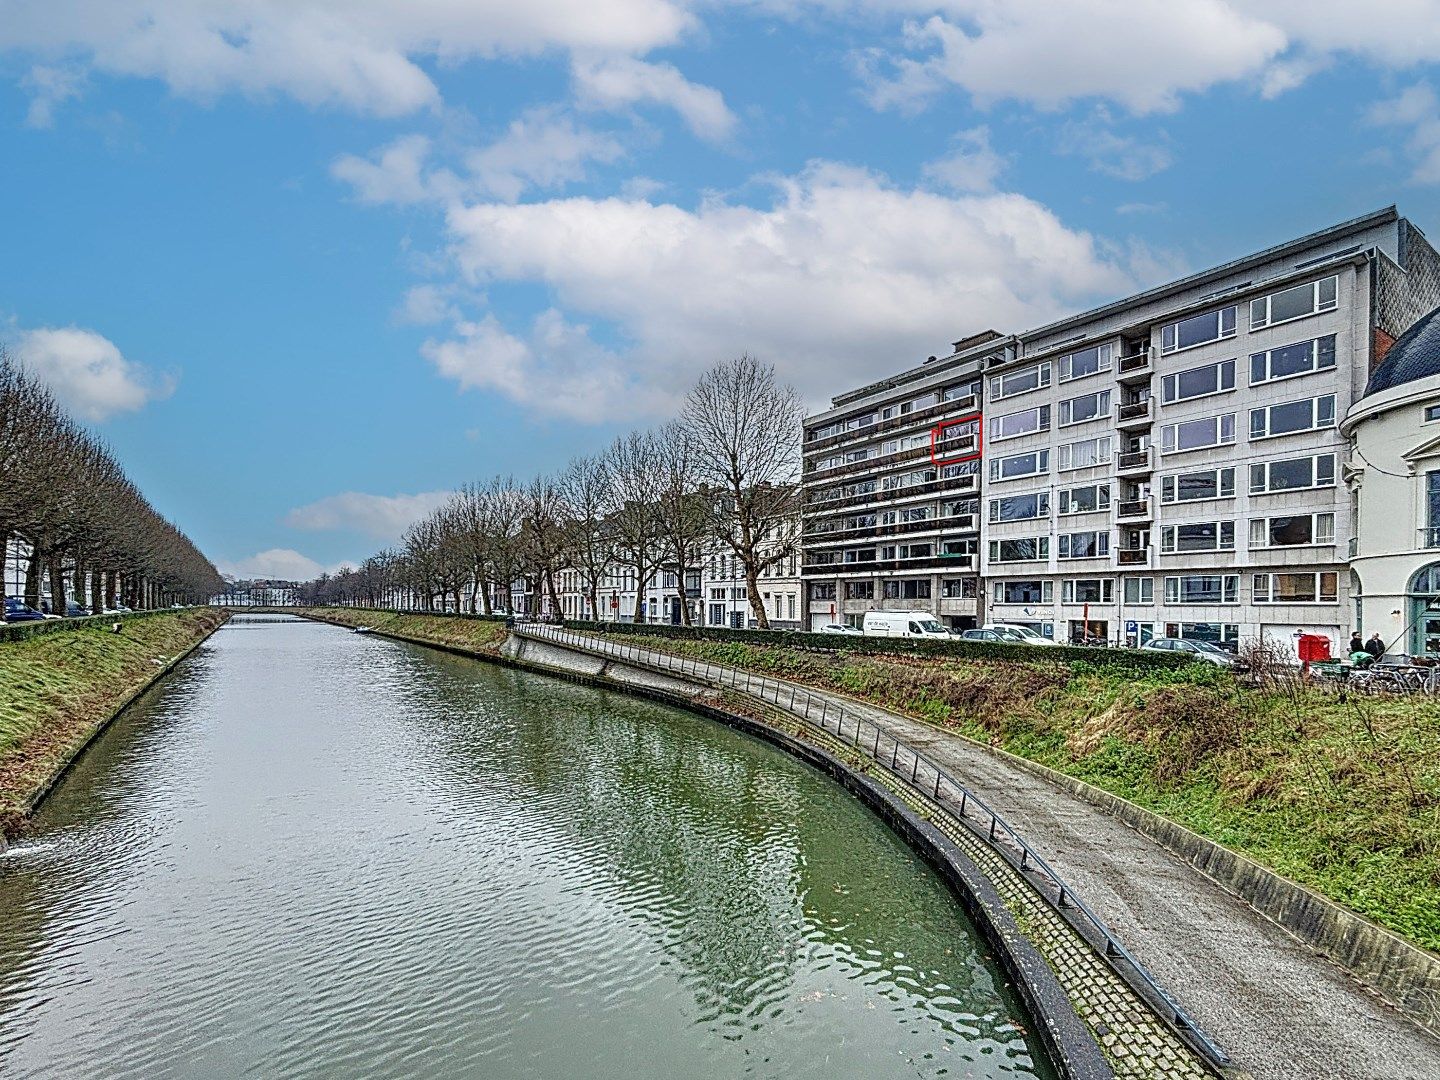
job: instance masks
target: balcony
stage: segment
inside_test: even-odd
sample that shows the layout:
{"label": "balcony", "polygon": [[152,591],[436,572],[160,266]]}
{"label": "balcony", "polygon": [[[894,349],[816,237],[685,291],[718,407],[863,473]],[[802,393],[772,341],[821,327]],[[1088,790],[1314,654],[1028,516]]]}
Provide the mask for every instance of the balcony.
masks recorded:
{"label": "balcony", "polygon": [[1115,424],[1118,429],[1124,430],[1148,427],[1153,421],[1152,398],[1141,401],[1123,403],[1117,406]]}
{"label": "balcony", "polygon": [[808,515],[825,514],[844,509],[899,502],[934,494],[958,494],[976,490],[978,483],[978,474],[970,473],[958,477],[946,478],[906,487],[864,493],[825,500],[809,497],[805,504],[804,513]]}
{"label": "balcony", "polygon": [[1144,499],[1124,500],[1117,502],[1116,516],[1118,521],[1134,521],[1149,520],[1153,515],[1152,501],[1149,497]]}
{"label": "balcony", "polygon": [[823,469],[807,469],[803,478],[805,483],[809,484],[834,481],[838,478],[853,474],[884,470],[893,466],[917,460],[928,460],[931,450],[929,444],[886,455],[879,455],[851,462],[846,462]]}
{"label": "balcony", "polygon": [[945,555],[906,559],[874,560],[861,562],[807,563],[801,567],[802,576],[843,575],[865,575],[869,574],[932,570],[950,573],[974,573],[977,557],[969,554],[958,555]]}
{"label": "balcony", "polygon": [[927,532],[942,533],[958,532],[964,533],[977,531],[976,514],[967,514],[943,518],[935,517],[909,522],[898,522],[893,524],[861,526],[849,529],[808,530],[802,534],[802,540],[808,546],[848,542]]}
{"label": "balcony", "polygon": [[1150,557],[1151,549],[1148,545],[1143,547],[1133,548],[1120,547],[1116,549],[1117,565],[1123,567],[1150,566]]}
{"label": "balcony", "polygon": [[1440,548],[1440,528],[1434,527],[1424,528],[1419,530],[1420,536],[1419,546],[1426,549]]}
{"label": "balcony", "polygon": [[1147,474],[1153,471],[1152,456],[1152,450],[1148,448],[1143,450],[1130,451],[1122,452],[1116,456],[1116,470],[1118,475],[1138,475]]}
{"label": "balcony", "polygon": [[1116,365],[1117,381],[1123,384],[1147,383],[1153,372],[1153,349],[1147,349],[1142,352],[1118,358]]}
{"label": "balcony", "polygon": [[947,414],[953,414],[958,417],[979,411],[979,398],[973,394],[964,397],[938,403],[928,407],[822,438],[806,441],[802,449],[805,455],[844,444],[848,442],[866,439],[939,419]]}

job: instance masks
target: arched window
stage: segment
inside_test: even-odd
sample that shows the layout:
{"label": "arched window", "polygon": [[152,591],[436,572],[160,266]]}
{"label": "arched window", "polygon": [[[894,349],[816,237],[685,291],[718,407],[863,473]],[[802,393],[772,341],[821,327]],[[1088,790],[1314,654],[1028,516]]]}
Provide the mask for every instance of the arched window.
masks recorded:
{"label": "arched window", "polygon": [[1411,595],[1418,596],[1440,596],[1440,563],[1432,563],[1421,569],[1412,577],[1408,590]]}

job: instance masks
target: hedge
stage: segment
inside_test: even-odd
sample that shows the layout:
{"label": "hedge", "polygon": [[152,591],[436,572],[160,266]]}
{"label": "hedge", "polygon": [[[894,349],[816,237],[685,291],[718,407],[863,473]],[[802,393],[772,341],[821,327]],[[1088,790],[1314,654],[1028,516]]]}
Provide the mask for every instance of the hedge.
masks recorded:
{"label": "hedge", "polygon": [[979,660],[1084,662],[1090,665],[1158,669],[1179,669],[1191,662],[1184,656],[1160,651],[1118,648],[1026,645],[956,639],[951,641],[824,634],[803,631],[715,628],[658,624],[569,620],[563,624],[566,628],[593,633],[628,634],[665,637],[683,640],[734,642],[772,647]]}
{"label": "hedge", "polygon": [[181,609],[162,608],[125,613],[115,613],[77,617],[70,617],[0,624],[0,643],[17,641],[45,633],[88,628],[108,630],[115,621],[125,622],[165,614],[172,614]]}

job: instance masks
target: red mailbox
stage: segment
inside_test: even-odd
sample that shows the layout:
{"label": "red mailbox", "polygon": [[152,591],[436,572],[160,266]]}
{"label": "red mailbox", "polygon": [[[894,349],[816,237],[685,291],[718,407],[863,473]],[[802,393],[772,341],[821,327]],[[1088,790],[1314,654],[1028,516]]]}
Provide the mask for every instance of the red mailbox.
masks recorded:
{"label": "red mailbox", "polygon": [[1302,663],[1306,664],[1319,661],[1327,661],[1331,659],[1330,640],[1327,636],[1316,634],[1301,634],[1298,643],[1298,656]]}

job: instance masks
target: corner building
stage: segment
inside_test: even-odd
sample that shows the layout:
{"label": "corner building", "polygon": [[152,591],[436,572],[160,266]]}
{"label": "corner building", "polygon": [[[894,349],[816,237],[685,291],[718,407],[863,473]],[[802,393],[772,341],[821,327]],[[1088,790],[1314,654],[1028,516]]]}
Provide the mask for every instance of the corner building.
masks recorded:
{"label": "corner building", "polygon": [[1088,636],[1127,645],[1162,636],[1204,639],[1234,648],[1242,639],[1265,639],[1293,653],[1299,632],[1325,633],[1340,650],[1355,621],[1349,558],[1356,518],[1343,473],[1350,453],[1338,426],[1395,340],[1432,307],[1440,260],[1421,232],[1391,207],[1046,326],[988,342],[980,375],[984,433],[977,492],[980,504],[978,567],[982,579],[973,616],[980,621],[1023,624],[1063,641]]}

